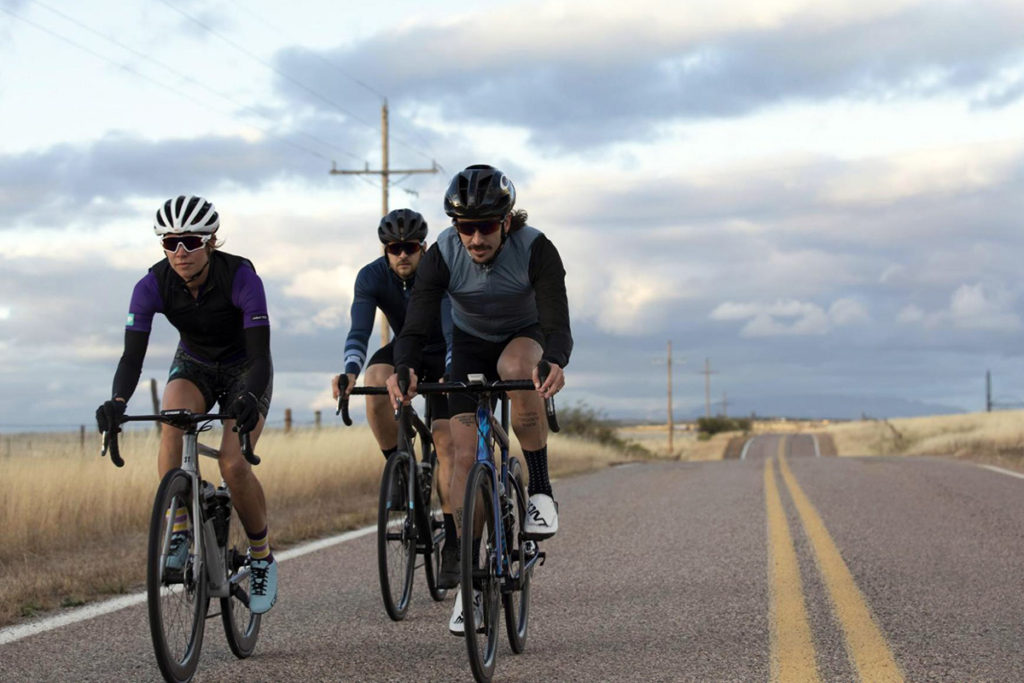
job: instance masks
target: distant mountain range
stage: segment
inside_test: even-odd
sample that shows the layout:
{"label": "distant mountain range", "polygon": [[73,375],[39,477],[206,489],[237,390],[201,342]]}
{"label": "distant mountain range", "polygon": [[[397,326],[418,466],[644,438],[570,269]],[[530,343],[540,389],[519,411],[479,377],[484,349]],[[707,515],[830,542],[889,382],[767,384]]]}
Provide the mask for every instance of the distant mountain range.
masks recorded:
{"label": "distant mountain range", "polygon": [[[733,417],[747,417],[753,414],[759,417],[774,417],[853,420],[865,418],[882,418],[913,417],[971,412],[960,407],[907,399],[877,396],[825,395],[790,395],[752,399],[738,399],[729,402],[726,413]],[[705,416],[704,406],[692,409],[680,408],[675,411],[676,418],[685,421]],[[662,423],[665,419],[665,412],[660,414],[620,416],[627,419],[643,418]],[[722,414],[721,402],[711,404],[712,414]]]}

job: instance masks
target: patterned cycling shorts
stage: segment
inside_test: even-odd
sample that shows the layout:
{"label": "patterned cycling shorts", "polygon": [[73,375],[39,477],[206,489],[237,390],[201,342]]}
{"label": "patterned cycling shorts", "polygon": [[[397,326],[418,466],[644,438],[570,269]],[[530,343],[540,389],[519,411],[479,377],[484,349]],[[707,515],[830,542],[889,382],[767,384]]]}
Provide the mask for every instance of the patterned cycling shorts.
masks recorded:
{"label": "patterned cycling shorts", "polygon": [[[179,346],[172,361],[167,381],[182,379],[189,381],[197,387],[204,398],[206,411],[210,411],[215,404],[219,404],[221,412],[226,412],[232,399],[245,390],[250,361],[244,359],[233,363],[207,363],[187,354],[183,348]],[[259,411],[265,418],[268,414],[272,393],[273,382],[271,368],[271,379],[263,395],[258,398]]]}

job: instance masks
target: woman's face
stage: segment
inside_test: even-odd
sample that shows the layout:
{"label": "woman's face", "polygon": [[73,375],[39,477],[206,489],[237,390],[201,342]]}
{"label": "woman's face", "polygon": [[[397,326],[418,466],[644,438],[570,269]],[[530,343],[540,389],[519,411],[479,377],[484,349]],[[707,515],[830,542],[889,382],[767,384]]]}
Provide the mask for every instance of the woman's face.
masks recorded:
{"label": "woman's face", "polygon": [[183,280],[188,281],[202,270],[209,261],[209,250],[208,241],[211,236],[191,233],[165,235],[162,240],[162,246],[172,268]]}

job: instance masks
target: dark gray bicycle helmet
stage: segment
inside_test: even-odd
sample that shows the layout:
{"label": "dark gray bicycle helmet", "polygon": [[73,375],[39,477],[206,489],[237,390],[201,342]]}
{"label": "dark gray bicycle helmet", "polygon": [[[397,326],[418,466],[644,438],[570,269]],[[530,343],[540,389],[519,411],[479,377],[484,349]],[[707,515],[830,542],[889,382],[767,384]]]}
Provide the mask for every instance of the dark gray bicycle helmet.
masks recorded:
{"label": "dark gray bicycle helmet", "polygon": [[428,232],[428,225],[421,214],[410,209],[398,209],[390,212],[381,219],[378,229],[378,235],[381,242],[386,244],[391,242],[408,241],[424,242]]}
{"label": "dark gray bicycle helmet", "polygon": [[469,220],[501,218],[510,213],[514,206],[516,192],[513,184],[503,172],[491,166],[479,164],[467,167],[453,178],[444,197],[444,210],[449,217]]}

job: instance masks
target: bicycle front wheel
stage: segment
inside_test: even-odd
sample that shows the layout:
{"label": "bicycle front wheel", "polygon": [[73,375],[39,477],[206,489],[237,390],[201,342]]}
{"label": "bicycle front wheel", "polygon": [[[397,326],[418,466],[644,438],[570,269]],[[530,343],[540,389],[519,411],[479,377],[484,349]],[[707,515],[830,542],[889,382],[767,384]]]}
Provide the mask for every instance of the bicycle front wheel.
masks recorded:
{"label": "bicycle front wheel", "polygon": [[470,471],[465,494],[462,529],[461,558],[462,580],[461,584],[466,644],[472,670],[476,681],[491,681],[495,667],[498,636],[499,604],[500,589],[496,569],[496,532],[494,518],[494,498],[491,469],[481,463],[476,463]]}
{"label": "bicycle front wheel", "polygon": [[506,629],[510,646],[514,653],[519,654],[524,652],[528,629],[531,569],[526,570],[527,560],[523,528],[526,512],[526,500],[523,482],[522,468],[518,460],[510,457],[509,472],[509,486],[504,517],[506,541],[509,545],[510,566],[507,582],[511,584],[511,590],[502,593],[502,601],[504,609]]}
{"label": "bicycle front wheel", "polygon": [[[175,540],[177,552],[172,556],[170,550],[175,515],[183,509],[192,514],[193,489],[191,476],[178,468],[166,474],[159,487],[154,504],[149,534],[147,568],[147,596],[150,627],[155,654],[160,669],[167,681],[189,681],[197,667],[203,640],[205,617],[208,607],[206,570],[197,559],[201,520],[191,520],[189,533],[180,533]],[[187,549],[180,549],[180,543],[187,543]]]}
{"label": "bicycle front wheel", "polygon": [[230,504],[227,508],[230,514],[225,553],[225,563],[227,579],[231,588],[231,596],[220,599],[222,620],[228,644],[233,654],[240,659],[248,658],[254,651],[260,630],[261,615],[252,613],[249,608],[250,577],[248,552],[248,537],[234,508]]}
{"label": "bicycle front wheel", "polygon": [[437,457],[434,447],[428,447],[419,479],[419,488],[421,492],[421,507],[428,530],[419,532],[420,540],[425,556],[424,566],[425,576],[429,592],[434,601],[444,601],[449,590],[437,587],[437,581],[441,568],[441,546],[445,539],[443,515],[438,484]]}
{"label": "bicycle front wheel", "polygon": [[412,590],[416,550],[416,531],[414,521],[414,511],[408,500],[408,479],[410,475],[412,458],[408,452],[400,451],[389,456],[382,478],[379,501],[378,520],[378,566],[381,591],[385,610],[391,619],[397,621],[403,620],[407,612]]}

